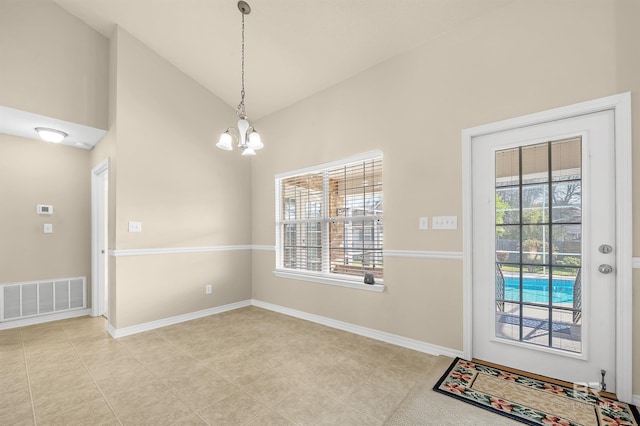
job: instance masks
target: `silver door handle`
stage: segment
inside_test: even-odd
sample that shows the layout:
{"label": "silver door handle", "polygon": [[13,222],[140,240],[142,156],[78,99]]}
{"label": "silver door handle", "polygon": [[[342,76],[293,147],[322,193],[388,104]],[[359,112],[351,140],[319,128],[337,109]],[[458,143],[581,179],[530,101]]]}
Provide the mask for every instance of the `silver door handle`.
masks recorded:
{"label": "silver door handle", "polygon": [[105,250],[101,250],[101,254],[104,254],[105,252]]}
{"label": "silver door handle", "polygon": [[603,274],[608,274],[612,272],[613,271],[613,267],[611,265],[605,264],[601,264],[598,268],[599,272]]}

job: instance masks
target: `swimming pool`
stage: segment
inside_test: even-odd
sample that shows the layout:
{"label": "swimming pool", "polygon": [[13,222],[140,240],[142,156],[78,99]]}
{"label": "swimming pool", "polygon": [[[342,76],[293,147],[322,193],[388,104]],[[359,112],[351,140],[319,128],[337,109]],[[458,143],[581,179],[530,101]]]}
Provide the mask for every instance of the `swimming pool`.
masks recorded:
{"label": "swimming pool", "polygon": [[[547,278],[523,277],[523,302],[538,303],[548,303],[549,299],[549,283]],[[574,277],[568,278],[563,278],[553,277],[553,304],[573,303],[573,286],[575,279]],[[505,300],[513,300],[517,301],[520,299],[519,292],[519,277],[515,277],[505,276]]]}

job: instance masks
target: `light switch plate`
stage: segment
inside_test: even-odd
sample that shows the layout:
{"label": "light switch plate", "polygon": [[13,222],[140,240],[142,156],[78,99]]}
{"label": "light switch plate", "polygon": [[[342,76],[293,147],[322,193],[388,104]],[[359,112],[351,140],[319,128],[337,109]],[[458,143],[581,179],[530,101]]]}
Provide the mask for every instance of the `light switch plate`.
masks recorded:
{"label": "light switch plate", "polygon": [[53,224],[49,223],[45,223],[43,226],[43,230],[45,234],[53,233]]}
{"label": "light switch plate", "polygon": [[142,232],[142,227],[141,222],[137,221],[129,221],[128,224],[128,231],[131,232]]}
{"label": "light switch plate", "polygon": [[457,216],[434,216],[432,219],[432,229],[457,229]]}
{"label": "light switch plate", "polygon": [[428,217],[420,217],[419,220],[419,229],[422,230],[428,230],[429,228],[429,224]]}

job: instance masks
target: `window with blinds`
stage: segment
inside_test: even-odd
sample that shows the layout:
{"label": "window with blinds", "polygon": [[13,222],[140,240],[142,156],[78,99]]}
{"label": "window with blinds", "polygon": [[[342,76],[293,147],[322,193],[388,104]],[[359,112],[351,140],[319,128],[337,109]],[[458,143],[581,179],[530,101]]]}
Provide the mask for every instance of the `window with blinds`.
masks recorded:
{"label": "window with blinds", "polygon": [[383,280],[383,202],[382,153],[376,152],[312,168],[276,176],[277,269],[355,280],[361,282],[365,272],[373,273],[377,283]]}

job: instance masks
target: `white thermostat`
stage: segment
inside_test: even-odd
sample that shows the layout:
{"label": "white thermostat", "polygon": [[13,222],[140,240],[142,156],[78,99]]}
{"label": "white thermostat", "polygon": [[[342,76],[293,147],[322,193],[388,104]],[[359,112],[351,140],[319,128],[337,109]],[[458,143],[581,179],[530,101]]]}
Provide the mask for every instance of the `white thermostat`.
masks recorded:
{"label": "white thermostat", "polygon": [[53,207],[52,205],[48,205],[38,204],[37,207],[37,212],[38,214],[47,215],[52,215],[53,213]]}

